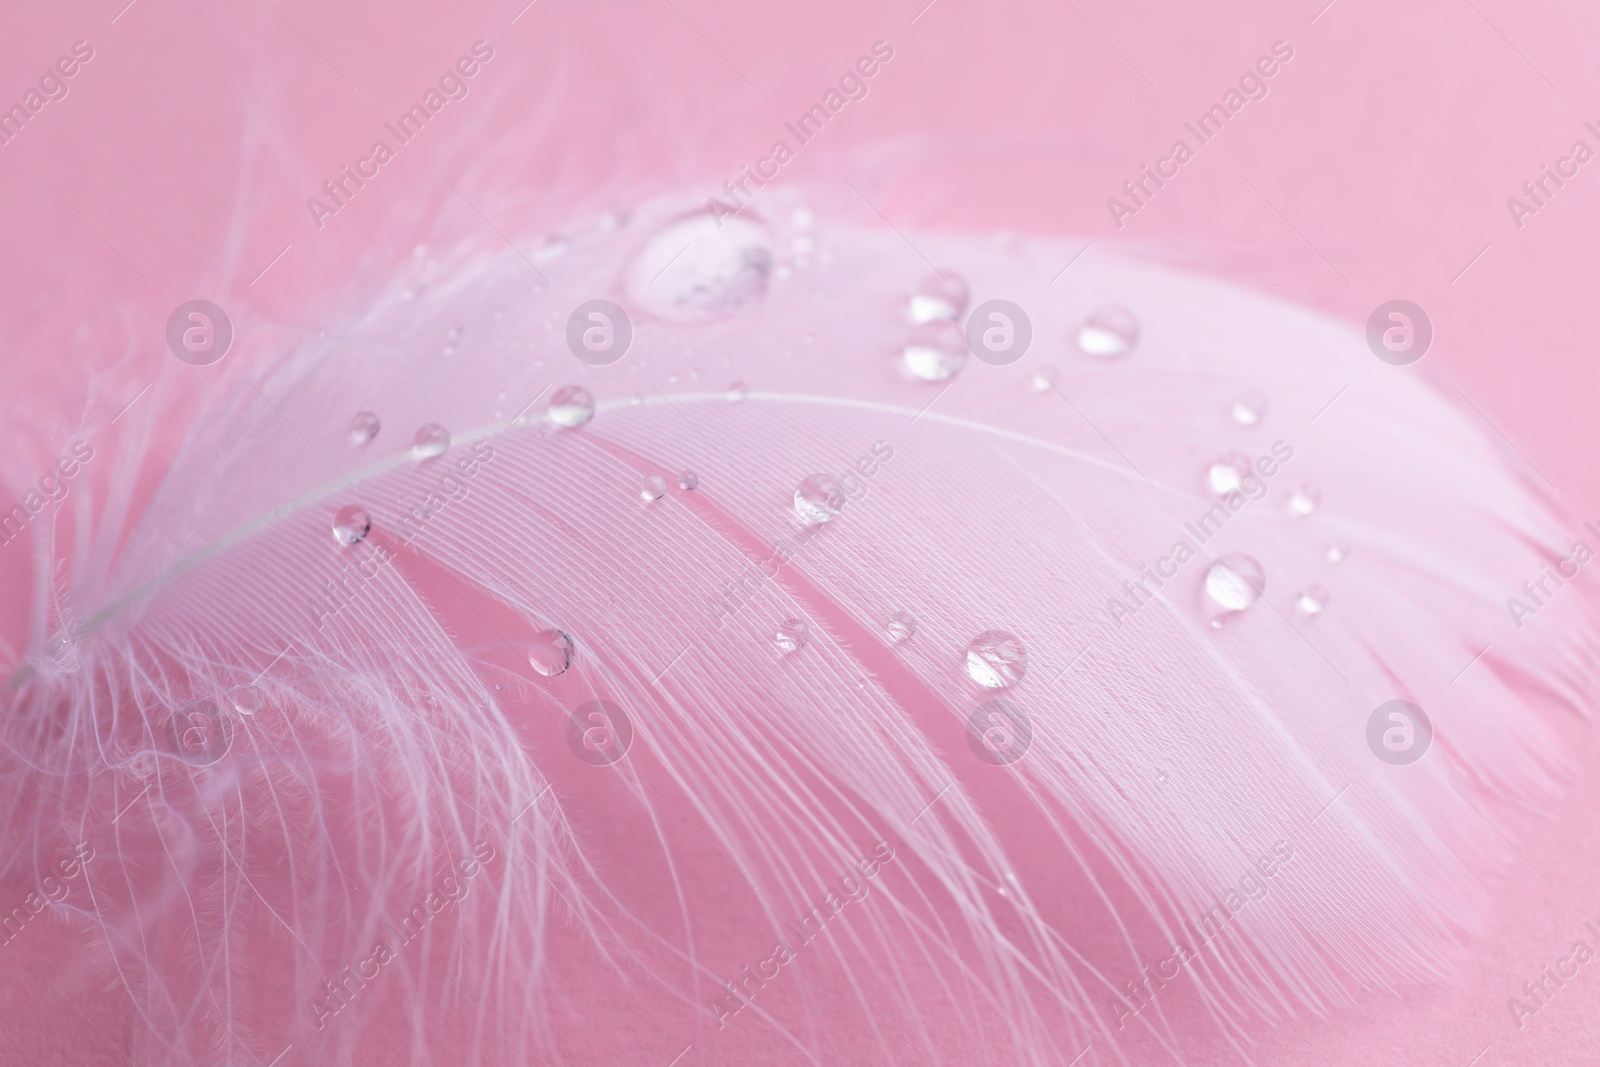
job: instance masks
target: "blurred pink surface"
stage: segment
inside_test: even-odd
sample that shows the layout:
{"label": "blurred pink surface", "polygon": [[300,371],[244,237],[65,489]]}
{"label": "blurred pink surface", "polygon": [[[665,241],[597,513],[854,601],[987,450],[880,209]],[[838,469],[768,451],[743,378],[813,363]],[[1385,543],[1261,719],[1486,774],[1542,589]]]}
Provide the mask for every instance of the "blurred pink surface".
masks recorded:
{"label": "blurred pink surface", "polygon": [[[1589,131],[1595,10],[1571,3],[1532,9],[1485,0],[1390,7],[1365,0],[1303,5],[1077,4],[787,4],[761,10],[708,2],[454,6],[277,3],[226,15],[202,4],[113,3],[84,10],[16,11],[0,48],[0,101],[19,97],[75,40],[89,41],[95,56],[0,155],[6,204],[0,446],[19,458],[7,471],[38,469],[62,420],[76,418],[87,364],[105,365],[122,343],[111,305],[136,307],[143,338],[156,338],[172,305],[203,294],[309,327],[334,308],[367,256],[394,261],[425,236],[426,210],[468,211],[448,185],[424,180],[443,160],[444,135],[409,146],[345,211],[315,230],[303,202],[478,38],[496,49],[455,118],[457,135],[492,119],[486,138],[517,128],[539,131],[542,146],[508,173],[444,172],[475,204],[477,188],[560,187],[563,197],[524,205],[519,225],[548,227],[619,188],[717,190],[878,39],[892,43],[896,57],[785,174],[813,176],[839,164],[896,226],[1054,233],[1150,249],[1361,323],[1376,304],[1402,296],[1428,309],[1436,334],[1424,370],[1468,399],[1580,519],[1600,515],[1595,448],[1592,294],[1600,272],[1589,241],[1600,221],[1600,163],[1588,165],[1519,229],[1505,202]],[[1505,1002],[1600,918],[1600,842],[1587,815],[1600,805],[1594,737],[1575,725],[1567,733],[1580,772],[1558,820],[1495,819],[1528,835],[1485,932],[1453,986],[1370,999],[1357,1010],[1260,1033],[1257,1062],[1276,1064],[1570,1064],[1600,1062],[1600,978],[1587,967],[1519,1030]],[[99,976],[76,965],[63,928],[7,947],[0,987],[0,1062],[112,1064],[132,1021]],[[1269,86],[1119,231],[1105,206],[1278,40],[1294,49]],[[600,1001],[589,1012],[591,1033],[572,1036],[573,1062],[667,1063],[682,1044],[633,1011]],[[0,624],[15,641],[26,595],[21,553],[0,553]],[[518,103],[503,114],[488,111],[491,81]],[[116,395],[131,399],[144,377],[124,367]],[[780,1050],[739,1046],[749,1062],[779,1062]],[[154,368],[167,354],[147,342],[133,365]],[[47,977],[79,1006],[94,1028],[43,981]],[[898,146],[875,167],[870,148]],[[1221,1046],[1209,1062],[1238,1062]]]}

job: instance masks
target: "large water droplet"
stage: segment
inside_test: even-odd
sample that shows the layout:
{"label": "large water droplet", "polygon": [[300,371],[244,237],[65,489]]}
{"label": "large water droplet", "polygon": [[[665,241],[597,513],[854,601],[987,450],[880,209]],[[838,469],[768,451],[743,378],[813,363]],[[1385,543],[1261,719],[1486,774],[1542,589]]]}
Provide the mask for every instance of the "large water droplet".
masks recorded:
{"label": "large water droplet", "polygon": [[1312,486],[1306,485],[1300,485],[1291,492],[1288,502],[1288,509],[1291,515],[1298,518],[1302,518],[1308,516],[1314,512],[1320,504],[1321,494],[1319,490]]}
{"label": "large water droplet", "polygon": [[896,644],[903,643],[911,638],[915,634],[917,626],[915,618],[907,611],[898,611],[888,619],[885,628],[889,639]]}
{"label": "large water droplet", "polygon": [[1026,651],[1020,639],[1006,631],[990,630],[979,634],[968,644],[965,655],[965,665],[968,675],[977,683],[988,688],[1004,688],[1016,684],[1025,674],[1027,663]]}
{"label": "large water droplet", "polygon": [[960,318],[969,300],[969,289],[964,279],[949,270],[941,272],[936,271],[925,276],[919,283],[913,292],[910,303],[910,315],[913,322],[919,324],[939,319],[955,320]]}
{"label": "large water droplet", "polygon": [[737,381],[730,384],[726,392],[726,399],[732,402],[738,402],[744,400],[748,394],[748,387],[743,381]]}
{"label": "large water droplet", "polygon": [[349,440],[353,446],[360,447],[367,444],[377,436],[381,428],[381,421],[375,413],[368,411],[360,411],[353,417],[349,432]]}
{"label": "large water droplet", "polygon": [[968,350],[965,334],[957,324],[947,319],[934,319],[912,329],[903,351],[904,364],[912,376],[925,382],[945,382],[961,370],[966,361]]}
{"label": "large water droplet", "polygon": [[266,705],[266,697],[260,687],[251,684],[235,688],[230,695],[234,709],[242,716],[250,717],[260,712]]}
{"label": "large water droplet", "polygon": [[689,470],[681,472],[678,478],[678,483],[681,489],[688,490],[694,490],[698,488],[699,481],[698,476],[695,471]]}
{"label": "large water droplet", "polygon": [[1262,394],[1255,392],[1246,392],[1236,399],[1231,406],[1230,413],[1232,420],[1240,425],[1253,426],[1260,422],[1267,412],[1268,402]]}
{"label": "large water droplet", "polygon": [[801,521],[807,525],[818,525],[828,522],[843,509],[845,497],[837,480],[827,475],[813,474],[804,479],[797,488],[794,498],[794,507]]}
{"label": "large water droplet", "polygon": [[1029,384],[1029,390],[1037,395],[1051,391],[1055,386],[1058,379],[1058,373],[1055,367],[1048,365],[1041,365],[1032,374]]}
{"label": "large water droplet", "polygon": [[645,479],[640,490],[640,496],[645,503],[653,503],[665,495],[667,487],[664,479],[660,476],[652,475]]}
{"label": "large water droplet", "polygon": [[574,651],[573,644],[569,636],[561,630],[551,628],[538,633],[528,647],[528,660],[532,668],[539,674],[546,677],[554,677],[566,671],[571,663]]}
{"label": "large water droplet", "polygon": [[809,629],[804,621],[796,619],[787,619],[780,624],[775,633],[774,640],[779,650],[786,654],[794,653],[805,646],[809,639]]}
{"label": "large water droplet", "polygon": [[766,290],[773,257],[771,237],[764,226],[740,217],[713,218],[709,213],[698,213],[667,225],[647,242],[628,267],[625,285],[633,304],[646,312],[677,321],[700,320],[735,312],[760,300]]}
{"label": "large water droplet", "polygon": [[347,505],[336,512],[332,522],[332,533],[337,543],[346,547],[354,545],[364,540],[369,534],[371,527],[370,515],[363,509],[354,505]]}
{"label": "large water droplet", "polygon": [[571,428],[581,426],[593,417],[595,410],[595,402],[591,393],[586,389],[577,385],[570,385],[559,388],[553,395],[547,409],[547,413],[551,421],[562,427]]}
{"label": "large water droplet", "polygon": [[1298,612],[1308,618],[1318,615],[1327,607],[1332,596],[1327,589],[1319,585],[1313,585],[1308,587],[1297,597],[1295,605]]}
{"label": "large water droplet", "polygon": [[1125,308],[1115,305],[1106,305],[1094,311],[1080,327],[1077,338],[1078,348],[1086,354],[1101,358],[1117,358],[1128,354],[1136,347],[1140,336],[1139,325],[1134,315]]}
{"label": "large water droplet", "polygon": [[1245,611],[1258,600],[1264,590],[1265,578],[1261,565],[1252,557],[1238,553],[1230,553],[1222,556],[1211,565],[1206,574],[1204,585],[1206,597],[1221,614],[1210,621],[1213,628],[1221,626],[1221,616]]}
{"label": "large water droplet", "polygon": [[411,449],[414,459],[423,460],[433,458],[443,454],[449,448],[451,441],[450,433],[441,425],[431,423],[422,426],[415,433]]}
{"label": "large water droplet", "polygon": [[1206,481],[1208,487],[1214,494],[1221,496],[1240,491],[1242,480],[1252,470],[1252,462],[1249,456],[1239,452],[1229,452],[1213,460],[1207,468]]}

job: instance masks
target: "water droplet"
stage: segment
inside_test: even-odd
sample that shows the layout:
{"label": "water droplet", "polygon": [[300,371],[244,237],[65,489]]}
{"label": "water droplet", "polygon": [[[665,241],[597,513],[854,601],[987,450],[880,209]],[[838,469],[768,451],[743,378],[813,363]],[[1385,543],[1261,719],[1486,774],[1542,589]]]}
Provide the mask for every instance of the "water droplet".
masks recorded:
{"label": "water droplet", "polygon": [[361,447],[367,444],[377,436],[381,428],[381,421],[377,415],[369,411],[364,411],[356,413],[352,420],[349,432],[349,440],[354,447]]}
{"label": "water droplet", "polygon": [[1305,617],[1313,617],[1321,613],[1329,604],[1331,595],[1327,589],[1319,585],[1313,585],[1306,588],[1298,597],[1295,605],[1298,612]]}
{"label": "water droplet", "polygon": [[886,624],[886,631],[891,642],[898,644],[903,643],[911,638],[915,634],[917,626],[915,618],[909,613],[905,611],[899,611],[890,617]]}
{"label": "water droplet", "polygon": [[231,694],[231,700],[234,708],[240,715],[248,717],[253,716],[263,709],[266,704],[265,695],[258,686],[251,684],[234,689]]}
{"label": "water droplet", "polygon": [[977,683],[988,688],[1006,688],[1019,682],[1026,671],[1027,657],[1023,644],[1016,636],[1001,630],[990,630],[979,634],[968,644],[965,655],[965,665],[968,675]]}
{"label": "water droplet", "polygon": [[1239,452],[1230,452],[1214,459],[1208,467],[1206,479],[1207,485],[1214,494],[1221,496],[1240,491],[1242,480],[1252,469],[1252,462],[1249,456]]}
{"label": "water droplet", "polygon": [[1264,571],[1255,559],[1244,554],[1232,553],[1221,557],[1211,565],[1206,574],[1204,585],[1207,598],[1223,614],[1211,619],[1211,626],[1216,629],[1222,625],[1222,616],[1243,611],[1252,606],[1261,596],[1265,583]]}
{"label": "water droplet", "polygon": [[657,501],[666,493],[667,486],[665,480],[661,476],[652,475],[645,479],[640,490],[640,495],[643,501],[648,504]]}
{"label": "water droplet", "polygon": [[581,426],[590,420],[595,412],[595,402],[591,393],[585,388],[575,385],[569,385],[556,390],[546,410],[551,421],[562,427],[571,428]]}
{"label": "water droplet", "polygon": [[828,475],[814,474],[802,480],[794,494],[794,507],[802,523],[809,525],[819,525],[833,519],[844,506],[845,498],[838,481]]}
{"label": "water droplet", "polygon": [[1159,782],[1165,783],[1171,779],[1169,775],[1165,770],[1157,772],[1156,777]]}
{"label": "water droplet", "polygon": [[1268,406],[1267,399],[1258,392],[1246,392],[1234,401],[1230,410],[1231,419],[1239,425],[1252,426],[1260,422],[1267,412]]}
{"label": "water droplet", "polygon": [[1309,485],[1300,485],[1292,491],[1288,501],[1288,509],[1291,515],[1297,518],[1302,518],[1308,516],[1314,512],[1320,504],[1321,494],[1319,490]]}
{"label": "water droplet", "polygon": [[709,213],[697,213],[667,225],[646,243],[627,269],[626,286],[633,305],[649,313],[679,321],[700,320],[736,312],[759,301],[766,291],[773,258],[771,237],[764,226],[744,218],[732,217],[713,218]]}
{"label": "water droplet", "polygon": [[371,529],[370,517],[364,509],[354,505],[347,505],[336,512],[332,522],[332,532],[335,539],[340,545],[348,547],[365,540]]}
{"label": "water droplet", "polygon": [[1338,543],[1334,543],[1328,547],[1325,554],[1327,561],[1331,564],[1336,565],[1345,559],[1345,550],[1342,545]]}
{"label": "water droplet", "polygon": [[687,470],[679,474],[678,483],[681,489],[688,490],[694,490],[698,488],[699,481],[698,476],[693,470]]}
{"label": "water droplet", "polygon": [[449,432],[441,425],[430,423],[419,428],[414,435],[411,452],[414,458],[421,460],[437,457],[449,449],[451,440]]}
{"label": "water droplet", "polygon": [[1043,365],[1035,369],[1030,379],[1029,386],[1030,391],[1037,394],[1048,392],[1053,389],[1058,379],[1058,373],[1055,367],[1048,365]]}
{"label": "water droplet", "polygon": [[940,319],[954,320],[959,318],[965,309],[969,298],[969,289],[964,279],[950,271],[936,271],[923,277],[913,292],[910,302],[910,315],[913,322],[919,324]]}
{"label": "water droplet", "polygon": [[737,402],[742,401],[748,396],[748,387],[743,381],[736,381],[729,385],[726,392],[726,399],[731,402]]}
{"label": "water droplet", "polygon": [[799,229],[810,229],[815,223],[816,217],[808,208],[801,206],[793,209],[790,216],[792,224]]}
{"label": "water droplet", "polygon": [[965,334],[955,322],[947,319],[934,319],[915,327],[910,334],[903,352],[904,365],[913,377],[925,382],[943,382],[949,380],[962,369],[967,357],[967,344]]}
{"label": "water droplet", "polygon": [[574,652],[573,644],[569,636],[561,630],[552,628],[543,631],[536,635],[528,649],[528,660],[532,668],[541,676],[552,677],[562,674],[570,666]]}
{"label": "water droplet", "polygon": [[787,654],[793,653],[804,647],[807,643],[809,638],[809,631],[805,622],[797,619],[787,619],[780,624],[775,634],[775,643],[779,650]]}
{"label": "water droplet", "polygon": [[1136,347],[1140,336],[1139,324],[1133,314],[1125,308],[1115,305],[1108,305],[1095,310],[1080,327],[1077,339],[1078,348],[1086,354],[1102,358],[1117,358],[1128,354]]}

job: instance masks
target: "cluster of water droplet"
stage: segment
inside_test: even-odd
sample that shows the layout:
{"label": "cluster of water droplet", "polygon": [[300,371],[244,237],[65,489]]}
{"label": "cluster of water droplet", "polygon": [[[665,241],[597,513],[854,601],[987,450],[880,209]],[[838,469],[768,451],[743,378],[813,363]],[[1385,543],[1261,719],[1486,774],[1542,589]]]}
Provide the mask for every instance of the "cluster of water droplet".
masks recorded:
{"label": "cluster of water droplet", "polygon": [[966,336],[958,322],[968,303],[969,291],[964,279],[950,271],[935,271],[924,278],[913,291],[910,301],[909,316],[913,325],[902,352],[904,367],[913,379],[935,383],[948,381],[965,366],[968,353]]}

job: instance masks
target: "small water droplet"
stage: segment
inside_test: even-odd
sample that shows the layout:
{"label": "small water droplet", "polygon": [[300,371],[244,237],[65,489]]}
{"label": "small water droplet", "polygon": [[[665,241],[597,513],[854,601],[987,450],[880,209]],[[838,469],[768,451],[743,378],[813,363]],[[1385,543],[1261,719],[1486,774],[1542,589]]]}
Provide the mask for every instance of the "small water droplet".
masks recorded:
{"label": "small water droplet", "polygon": [[332,533],[337,543],[346,547],[354,545],[364,540],[369,534],[371,527],[370,517],[364,509],[354,505],[347,505],[336,512],[332,522]]}
{"label": "small water droplet", "polygon": [[950,271],[936,271],[923,277],[914,290],[910,300],[910,314],[912,322],[920,324],[939,319],[958,320],[966,307],[969,297],[969,289],[964,279]]}
{"label": "small water droplet", "polygon": [[575,385],[569,385],[556,390],[546,410],[551,421],[564,428],[573,428],[583,425],[591,419],[595,412],[595,402],[591,393],[585,388]]}
{"label": "small water droplet", "polygon": [[1023,644],[1016,636],[1001,630],[990,630],[976,635],[968,645],[965,654],[965,665],[968,675],[977,683],[988,688],[1006,688],[1019,682],[1026,672],[1027,656]]}
{"label": "small water droplet", "polygon": [[1165,783],[1171,779],[1169,775],[1165,770],[1157,772],[1156,777],[1159,782]]}
{"label": "small water droplet", "polygon": [[573,643],[568,635],[561,630],[551,628],[536,634],[528,649],[528,660],[532,668],[543,677],[554,677],[566,671],[570,665],[574,654]]}
{"label": "small water droplet", "polygon": [[414,458],[421,460],[433,458],[443,454],[449,448],[451,440],[449,432],[442,425],[430,423],[419,428],[415,433],[411,450]]}
{"label": "small water droplet", "polygon": [[667,487],[664,479],[660,476],[652,475],[645,479],[640,490],[640,496],[645,503],[652,503],[660,499],[666,492]]}
{"label": "small water droplet", "polygon": [[947,319],[934,319],[915,327],[908,338],[903,353],[905,367],[913,377],[926,382],[943,382],[952,378],[964,366],[968,352],[965,334],[957,324]]}
{"label": "small water droplet", "polygon": [[899,611],[890,617],[886,624],[886,632],[892,643],[899,644],[909,640],[915,634],[917,626],[915,618],[907,611]]}
{"label": "small water droplet", "polygon": [[1211,491],[1218,496],[1223,496],[1240,491],[1243,478],[1252,471],[1252,462],[1250,457],[1240,452],[1229,452],[1213,460],[1207,469],[1206,482]]}
{"label": "small water droplet", "polygon": [[828,522],[843,509],[845,497],[837,480],[827,475],[813,474],[804,479],[797,488],[794,498],[794,507],[802,523],[809,525],[818,525]]}
{"label": "small water droplet", "polygon": [[688,490],[694,490],[698,488],[699,482],[698,476],[692,469],[681,472],[678,478],[678,483],[681,489]]}
{"label": "small water droplet", "polygon": [[772,239],[764,226],[741,217],[714,217],[706,211],[669,223],[646,243],[627,269],[626,288],[634,306],[663,317],[680,321],[700,320],[736,312],[759,301],[765,294],[772,265]]}
{"label": "small water droplet", "polygon": [[1231,552],[1221,557],[1210,566],[1205,576],[1204,585],[1206,597],[1221,614],[1211,620],[1212,628],[1221,627],[1223,616],[1244,611],[1253,605],[1264,591],[1265,577],[1261,565],[1251,556]]}
{"label": "small water droplet", "polygon": [[1312,486],[1306,485],[1300,485],[1291,492],[1288,502],[1288,509],[1291,515],[1297,518],[1302,518],[1308,516],[1314,512],[1320,504],[1321,494],[1319,490]]}
{"label": "small water droplet", "polygon": [[1319,585],[1313,585],[1306,588],[1298,597],[1295,605],[1298,612],[1305,617],[1313,617],[1321,613],[1329,604],[1331,595],[1327,589]]}
{"label": "small water droplet", "polygon": [[231,701],[236,712],[243,716],[249,717],[259,713],[266,704],[265,694],[258,686],[251,684],[234,689],[231,694]]}
{"label": "small water droplet", "polygon": [[1246,392],[1236,399],[1231,406],[1230,413],[1232,420],[1239,425],[1252,426],[1260,422],[1267,412],[1268,406],[1266,398],[1258,392]]}
{"label": "small water droplet", "polygon": [[1330,544],[1326,551],[1326,558],[1329,563],[1335,565],[1343,561],[1346,555],[1345,550],[1342,545],[1338,543]]}
{"label": "small water droplet", "polygon": [[743,381],[737,381],[730,384],[726,391],[726,399],[731,402],[736,402],[743,401],[748,396],[748,386]]}
{"label": "small water droplet", "polygon": [[1058,379],[1058,373],[1055,367],[1048,365],[1043,365],[1035,369],[1030,379],[1029,390],[1035,394],[1039,394],[1051,391],[1055,386]]}
{"label": "small water droplet", "polygon": [[349,433],[349,440],[354,447],[361,447],[367,444],[377,436],[381,428],[381,421],[377,415],[369,411],[361,411],[354,416],[351,423]]}
{"label": "small water droplet", "polygon": [[1078,348],[1086,354],[1101,358],[1117,358],[1128,354],[1137,346],[1140,334],[1138,321],[1130,311],[1118,305],[1106,305],[1095,310],[1080,327],[1077,338]]}
{"label": "small water droplet", "polygon": [[775,633],[775,643],[778,649],[786,654],[792,654],[805,646],[809,639],[809,630],[805,622],[797,619],[787,619],[780,624]]}

